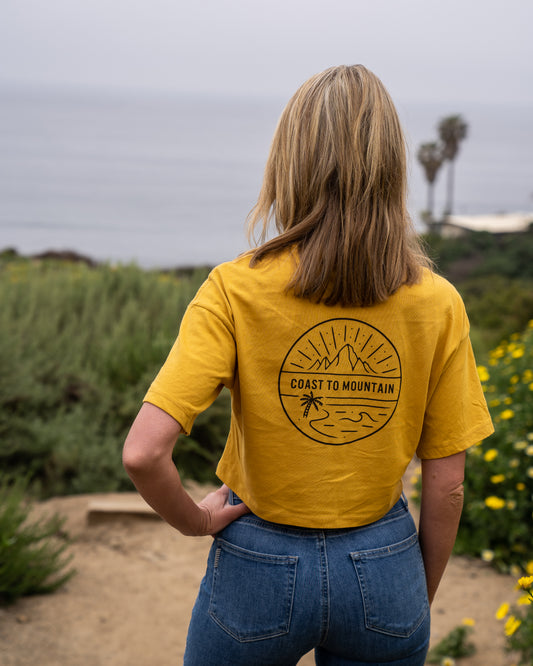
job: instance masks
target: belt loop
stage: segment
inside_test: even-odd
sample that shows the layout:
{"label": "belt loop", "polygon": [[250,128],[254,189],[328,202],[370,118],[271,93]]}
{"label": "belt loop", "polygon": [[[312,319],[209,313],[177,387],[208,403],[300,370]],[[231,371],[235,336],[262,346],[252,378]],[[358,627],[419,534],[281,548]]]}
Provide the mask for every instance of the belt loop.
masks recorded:
{"label": "belt loop", "polygon": [[230,489],[229,488],[228,500],[228,504],[233,505],[231,506],[237,505],[242,503],[242,500]]}

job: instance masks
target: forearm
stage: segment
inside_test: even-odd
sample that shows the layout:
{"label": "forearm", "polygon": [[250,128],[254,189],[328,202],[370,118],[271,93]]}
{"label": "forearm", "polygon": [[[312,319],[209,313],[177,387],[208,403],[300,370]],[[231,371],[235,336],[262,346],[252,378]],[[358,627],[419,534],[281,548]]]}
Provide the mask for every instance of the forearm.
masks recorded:
{"label": "forearm", "polygon": [[452,552],[456,537],[463,504],[463,498],[462,485],[454,493],[443,498],[434,498],[423,500],[420,516],[419,537],[425,567],[428,592],[430,603],[433,601],[435,594]]}
{"label": "forearm", "polygon": [[172,460],[158,460],[149,466],[137,468],[126,466],[127,472],[140,494],[146,501],[165,521],[185,535],[193,536],[206,534],[208,527],[208,516],[192,499],[183,487],[179,474]]}
{"label": "forearm", "polygon": [[432,602],[453,549],[456,537],[463,506],[464,494],[463,483],[464,453],[439,461],[422,461],[422,494],[419,527],[419,539],[425,567],[429,601]]}

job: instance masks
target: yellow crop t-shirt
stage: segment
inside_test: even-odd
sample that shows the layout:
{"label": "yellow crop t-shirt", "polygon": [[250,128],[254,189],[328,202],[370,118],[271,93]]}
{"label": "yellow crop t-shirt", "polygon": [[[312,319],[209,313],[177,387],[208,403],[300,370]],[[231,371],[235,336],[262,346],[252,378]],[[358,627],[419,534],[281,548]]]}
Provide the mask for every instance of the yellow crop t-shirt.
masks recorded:
{"label": "yellow crop t-shirt", "polygon": [[402,476],[415,453],[422,459],[445,457],[462,451],[494,432],[479,380],[469,338],[469,325],[462,300],[456,290],[444,279],[425,269],[421,283],[402,287],[384,303],[365,308],[318,305],[285,292],[294,267],[291,253],[265,259],[252,269],[247,255],[214,268],[183,316],[177,341],[144,398],[173,416],[188,434],[197,415],[210,405],[225,385],[232,394],[231,427],[216,474],[258,515],[268,521],[314,528],[337,528],[364,525],[379,519],[397,502],[402,490]]}

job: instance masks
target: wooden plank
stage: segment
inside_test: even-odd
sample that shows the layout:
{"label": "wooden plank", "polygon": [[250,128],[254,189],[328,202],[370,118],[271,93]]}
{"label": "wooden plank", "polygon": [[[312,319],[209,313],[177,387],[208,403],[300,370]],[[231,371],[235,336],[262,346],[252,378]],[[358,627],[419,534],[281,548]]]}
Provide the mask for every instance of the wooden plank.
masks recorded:
{"label": "wooden plank", "polygon": [[139,496],[129,495],[122,498],[98,499],[90,500],[87,509],[87,521],[89,525],[121,519],[128,518],[139,518],[160,519],[159,515]]}

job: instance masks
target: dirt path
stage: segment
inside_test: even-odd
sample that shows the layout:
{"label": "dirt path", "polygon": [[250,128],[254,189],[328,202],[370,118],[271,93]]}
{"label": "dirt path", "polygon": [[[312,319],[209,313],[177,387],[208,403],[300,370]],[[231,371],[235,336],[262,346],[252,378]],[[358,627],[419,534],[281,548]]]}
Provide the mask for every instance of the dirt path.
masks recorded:
{"label": "dirt path", "polygon": [[[0,611],[0,666],[168,666],[181,663],[189,616],[204,569],[210,538],[187,538],[174,531],[157,518],[136,516],[105,517],[102,513],[94,524],[88,524],[88,506],[96,500],[136,501],[135,494],[82,496],[52,499],[38,506],[37,511],[58,512],[67,517],[66,528],[73,541],[70,551],[78,574],[55,594],[21,599],[15,605]],[[475,619],[473,639],[478,651],[472,658],[458,661],[458,666],[510,666],[514,660],[503,651],[503,625],[494,618],[495,612],[503,601],[512,602],[516,596],[513,577],[499,575],[484,563],[457,557],[450,564],[433,608],[432,642],[436,642],[466,617]],[[191,486],[191,493],[198,499],[206,493],[201,487]],[[301,666],[310,666],[315,662],[310,654],[300,662]]]}

